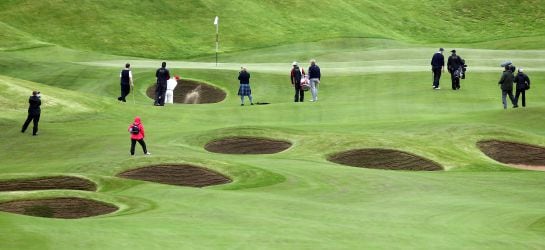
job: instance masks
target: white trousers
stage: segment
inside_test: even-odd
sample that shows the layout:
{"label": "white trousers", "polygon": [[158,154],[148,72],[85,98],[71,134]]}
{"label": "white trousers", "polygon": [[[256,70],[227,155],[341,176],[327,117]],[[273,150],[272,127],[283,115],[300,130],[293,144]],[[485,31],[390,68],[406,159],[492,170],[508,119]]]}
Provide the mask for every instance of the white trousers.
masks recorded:
{"label": "white trousers", "polygon": [[165,103],[168,103],[173,104],[173,90],[166,90],[165,99]]}
{"label": "white trousers", "polygon": [[317,94],[318,96],[318,88],[319,82],[320,82],[318,78],[312,78],[310,79],[309,80],[310,84],[310,88],[312,96],[312,100],[315,101],[319,100],[318,99]]}

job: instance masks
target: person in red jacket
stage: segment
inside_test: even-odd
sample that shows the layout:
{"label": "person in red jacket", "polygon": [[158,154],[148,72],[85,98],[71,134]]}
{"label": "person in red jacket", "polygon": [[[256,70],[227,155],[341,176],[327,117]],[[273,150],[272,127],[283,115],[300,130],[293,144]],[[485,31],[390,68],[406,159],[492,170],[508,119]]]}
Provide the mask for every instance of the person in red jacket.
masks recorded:
{"label": "person in red jacket", "polygon": [[131,146],[130,151],[131,155],[134,155],[136,142],[138,142],[142,147],[143,151],[145,155],[150,155],[150,152],[148,152],[144,140],[145,135],[144,126],[142,125],[141,118],[137,116],[134,121],[129,127],[128,130],[131,135]]}

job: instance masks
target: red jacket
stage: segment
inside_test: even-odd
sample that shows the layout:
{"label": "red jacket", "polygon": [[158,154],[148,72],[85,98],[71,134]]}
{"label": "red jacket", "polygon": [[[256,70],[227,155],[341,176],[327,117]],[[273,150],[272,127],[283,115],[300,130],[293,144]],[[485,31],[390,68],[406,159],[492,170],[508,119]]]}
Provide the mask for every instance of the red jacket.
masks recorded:
{"label": "red jacket", "polygon": [[131,133],[131,139],[138,140],[144,139],[145,134],[143,125],[142,125],[140,117],[136,116],[138,117],[135,117],[134,123],[129,126],[128,130],[130,133],[132,125],[137,125],[139,129],[139,133],[137,134],[135,134]]}

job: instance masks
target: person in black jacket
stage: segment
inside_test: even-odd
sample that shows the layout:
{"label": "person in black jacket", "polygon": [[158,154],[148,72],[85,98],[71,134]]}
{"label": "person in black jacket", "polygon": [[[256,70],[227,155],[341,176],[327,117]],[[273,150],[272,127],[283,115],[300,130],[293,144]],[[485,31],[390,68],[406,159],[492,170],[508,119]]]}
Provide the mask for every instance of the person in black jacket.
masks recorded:
{"label": "person in black jacket", "polygon": [[460,89],[460,79],[462,75],[463,68],[462,67],[464,64],[461,57],[460,57],[456,54],[456,50],[452,50],[452,55],[448,57],[447,66],[448,70],[451,75],[452,87],[453,90],[457,90]]}
{"label": "person in black jacket", "polygon": [[320,82],[321,76],[321,74],[320,69],[318,65],[316,65],[316,61],[317,60],[313,59],[309,61],[311,65],[308,70],[310,87],[312,98],[311,102],[316,102],[318,99],[317,95],[318,93],[318,86]]}
{"label": "person in black jacket", "polygon": [[433,74],[433,89],[437,89],[436,90],[440,89],[439,84],[441,76],[441,73],[444,72],[444,68],[445,62],[443,54],[444,49],[440,47],[439,51],[434,54],[431,61],[431,65]]}
{"label": "person in black jacket", "polygon": [[518,73],[514,80],[516,84],[516,88],[515,103],[515,107],[518,107],[518,100],[520,95],[522,94],[522,107],[526,107],[525,91],[529,89],[530,87],[530,80],[528,76],[524,73],[522,68],[518,68]]}
{"label": "person in black jacket", "polygon": [[290,80],[292,85],[295,89],[295,93],[294,100],[296,102],[303,102],[304,100],[304,91],[302,87],[301,86],[301,79],[303,79],[305,75],[304,69],[299,67],[297,62],[293,62],[292,65],[293,67],[290,73]]}
{"label": "person in black jacket", "polygon": [[241,71],[239,73],[238,79],[240,83],[238,94],[240,96],[241,100],[241,106],[244,106],[244,96],[248,96],[248,97],[250,101],[250,105],[253,105],[252,94],[251,96],[250,79],[250,75],[246,68],[245,67],[241,67]]}
{"label": "person in black jacket", "polygon": [[23,134],[26,130],[31,121],[33,121],[33,136],[36,136],[38,131],[38,125],[40,117],[41,111],[40,105],[41,107],[40,92],[38,91],[33,91],[31,96],[30,97],[28,102],[29,102],[28,114],[27,118],[22,127],[21,131]]}
{"label": "person in black jacket", "polygon": [[125,66],[125,68],[121,71],[120,76],[121,95],[118,98],[119,101],[126,102],[126,98],[125,97],[129,94],[131,89],[134,85],[133,84],[132,73],[130,69],[130,65],[128,62]]}
{"label": "person in black jacket", "polygon": [[171,78],[170,77],[169,71],[166,67],[166,62],[162,62],[162,64],[161,68],[157,69],[156,74],[157,83],[156,86],[156,96],[154,104],[156,106],[164,106],[167,87],[167,80]]}
{"label": "person in black jacket", "polygon": [[513,109],[514,108],[518,107],[515,102],[514,99],[513,92],[512,94],[513,88],[514,76],[513,74],[511,65],[506,65],[503,73],[498,83],[499,84],[502,91],[502,101],[504,109],[507,109],[507,102],[506,97],[508,96],[513,105]]}

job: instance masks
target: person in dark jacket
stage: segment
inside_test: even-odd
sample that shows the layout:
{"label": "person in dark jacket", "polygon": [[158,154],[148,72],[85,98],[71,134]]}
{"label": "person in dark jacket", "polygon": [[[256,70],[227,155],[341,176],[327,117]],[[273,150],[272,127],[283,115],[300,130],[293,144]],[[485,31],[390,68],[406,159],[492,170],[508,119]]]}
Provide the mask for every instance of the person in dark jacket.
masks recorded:
{"label": "person in dark jacket", "polygon": [[440,47],[439,51],[434,54],[431,61],[431,67],[433,75],[433,89],[437,90],[440,89],[439,85],[442,72],[444,72],[444,68],[445,62],[443,54],[444,49]]}
{"label": "person in dark jacket", "polygon": [[318,99],[317,95],[318,93],[318,84],[320,83],[321,75],[320,69],[318,65],[316,65],[316,61],[317,60],[313,59],[309,61],[311,65],[308,70],[310,87],[312,98],[311,102],[316,102]]}
{"label": "person in dark jacket", "polygon": [[506,65],[503,73],[498,83],[499,84],[502,91],[502,101],[504,109],[507,109],[507,103],[506,96],[509,96],[509,98],[514,108],[518,107],[515,102],[514,100],[513,93],[513,86],[514,76],[510,66]]}
{"label": "person in dark jacket", "polygon": [[135,147],[137,141],[141,146],[145,155],[150,155],[151,153],[147,151],[146,143],[144,141],[145,134],[144,127],[141,121],[141,118],[137,116],[136,118],[135,116],[134,122],[129,126],[128,130],[131,135],[131,143],[130,154],[133,155],[135,154]]}
{"label": "person in dark jacket", "polygon": [[132,73],[130,69],[130,65],[128,62],[125,66],[125,68],[121,71],[120,76],[121,95],[117,99],[122,102],[126,102],[126,97],[130,92],[131,88],[134,86],[133,83]]}
{"label": "person in dark jacket", "polygon": [[303,102],[304,100],[304,91],[302,87],[301,86],[301,80],[305,75],[304,69],[300,68],[299,67],[297,62],[293,62],[292,67],[293,65],[293,67],[290,73],[290,78],[292,86],[295,88],[295,92],[294,101],[297,102]]}
{"label": "person in dark jacket", "polygon": [[250,79],[250,75],[246,68],[245,67],[241,67],[241,71],[239,73],[238,79],[240,82],[238,93],[241,99],[241,106],[244,106],[244,96],[248,96],[248,97],[250,101],[250,105],[253,105],[252,94],[251,96]]}
{"label": "person in dark jacket", "polygon": [[154,104],[156,106],[164,106],[167,87],[167,80],[171,78],[170,77],[169,71],[166,67],[166,62],[162,62],[162,64],[161,68],[157,69],[156,74],[157,83],[156,86],[156,96]]}
{"label": "person in dark jacket", "polygon": [[38,124],[40,119],[41,111],[41,99],[40,92],[38,91],[33,91],[31,96],[30,96],[28,101],[29,103],[28,113],[27,118],[22,127],[21,132],[24,133],[28,127],[31,121],[33,121],[33,136],[36,136],[38,131]]}
{"label": "person in dark jacket", "polygon": [[462,58],[456,54],[456,50],[451,50],[452,55],[448,57],[447,66],[448,70],[451,75],[452,87],[453,90],[457,90],[460,89],[460,79],[462,75],[463,68],[462,67],[464,64]]}
{"label": "person in dark jacket", "polygon": [[518,68],[518,73],[514,80],[516,84],[515,106],[516,107],[518,107],[518,103],[519,97],[522,93],[522,107],[526,107],[525,91],[529,89],[530,87],[530,80],[528,76],[524,73],[522,68]]}

